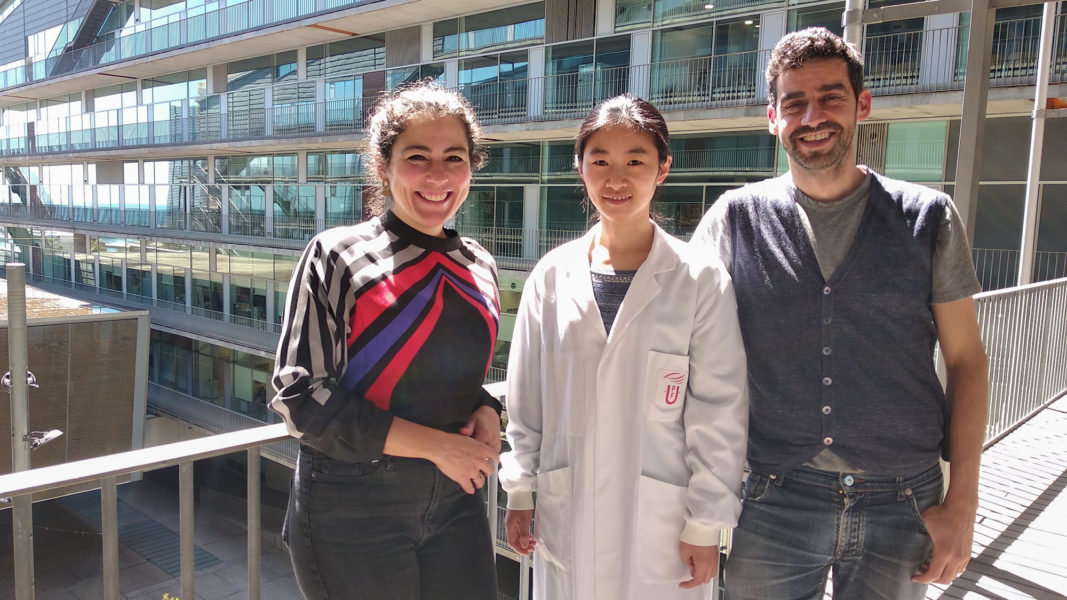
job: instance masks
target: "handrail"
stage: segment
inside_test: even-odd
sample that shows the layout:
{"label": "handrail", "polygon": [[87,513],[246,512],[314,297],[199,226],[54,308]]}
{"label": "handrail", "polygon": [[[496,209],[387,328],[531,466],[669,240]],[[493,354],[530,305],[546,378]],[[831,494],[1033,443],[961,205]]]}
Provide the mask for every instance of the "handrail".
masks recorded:
{"label": "handrail", "polygon": [[288,439],[289,435],[283,422],[244,430],[97,457],[24,471],[0,475],[0,498],[8,498],[113,477],[154,470],[227,454],[242,450]]}

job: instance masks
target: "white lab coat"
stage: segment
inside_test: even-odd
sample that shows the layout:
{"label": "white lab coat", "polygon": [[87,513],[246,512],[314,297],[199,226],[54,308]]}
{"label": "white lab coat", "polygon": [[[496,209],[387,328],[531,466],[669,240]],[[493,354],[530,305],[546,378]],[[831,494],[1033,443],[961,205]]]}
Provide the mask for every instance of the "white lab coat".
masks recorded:
{"label": "white lab coat", "polygon": [[607,336],[592,291],[588,254],[599,224],[584,237],[551,251],[534,268],[523,291],[511,345],[507,395],[509,452],[502,457],[501,480],[512,508],[533,508],[531,493],[536,492],[535,598],[541,600],[677,600],[707,597],[709,586],[683,591],[676,584],[691,577],[679,554],[679,540],[700,545],[717,545],[721,529],[736,526],[747,429],[747,391],[746,364],[730,278],[718,259],[684,244],[656,227],[650,255],[637,272]]}

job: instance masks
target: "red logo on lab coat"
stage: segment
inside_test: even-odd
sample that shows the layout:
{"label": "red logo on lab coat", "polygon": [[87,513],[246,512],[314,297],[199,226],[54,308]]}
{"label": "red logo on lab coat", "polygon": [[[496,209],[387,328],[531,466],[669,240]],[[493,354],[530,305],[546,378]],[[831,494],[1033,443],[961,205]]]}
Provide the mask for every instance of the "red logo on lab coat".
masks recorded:
{"label": "red logo on lab coat", "polygon": [[664,397],[665,405],[670,406],[676,404],[680,398],[682,389],[686,382],[686,374],[679,372],[669,372],[663,375],[663,378],[666,383]]}

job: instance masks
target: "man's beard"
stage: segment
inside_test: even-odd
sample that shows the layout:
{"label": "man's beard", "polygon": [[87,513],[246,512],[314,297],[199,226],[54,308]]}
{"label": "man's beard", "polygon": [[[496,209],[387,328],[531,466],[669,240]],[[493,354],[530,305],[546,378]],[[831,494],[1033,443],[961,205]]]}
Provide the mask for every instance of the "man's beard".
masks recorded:
{"label": "man's beard", "polygon": [[[847,129],[835,123],[826,123],[816,127],[804,127],[794,131],[785,144],[785,150],[794,163],[805,170],[811,172],[835,169],[849,153],[855,130],[854,126]],[[809,154],[800,149],[803,143],[798,138],[823,131],[828,131],[834,134],[834,143],[828,148],[819,150],[814,154]]]}

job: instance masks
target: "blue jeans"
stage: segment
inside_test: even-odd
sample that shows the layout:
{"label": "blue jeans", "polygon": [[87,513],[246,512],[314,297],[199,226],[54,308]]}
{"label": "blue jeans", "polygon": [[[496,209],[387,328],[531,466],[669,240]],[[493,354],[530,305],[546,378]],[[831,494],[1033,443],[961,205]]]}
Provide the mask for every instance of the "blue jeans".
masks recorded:
{"label": "blue jeans", "polygon": [[782,474],[766,475],[752,473],[746,480],[743,509],[725,569],[726,596],[730,600],[817,600],[823,597],[827,576],[832,573],[834,600],[922,599],[927,588],[910,580],[932,553],[932,543],[920,515],[925,509],[942,501],[943,479],[939,465],[910,478],[875,478],[803,468]]}
{"label": "blue jeans", "polygon": [[469,495],[428,461],[388,456],[379,461],[358,464],[335,460],[302,445],[294,475],[283,535],[290,553],[298,584],[306,600],[496,600],[495,557],[482,494]]}

